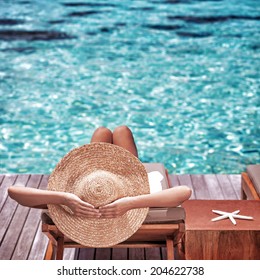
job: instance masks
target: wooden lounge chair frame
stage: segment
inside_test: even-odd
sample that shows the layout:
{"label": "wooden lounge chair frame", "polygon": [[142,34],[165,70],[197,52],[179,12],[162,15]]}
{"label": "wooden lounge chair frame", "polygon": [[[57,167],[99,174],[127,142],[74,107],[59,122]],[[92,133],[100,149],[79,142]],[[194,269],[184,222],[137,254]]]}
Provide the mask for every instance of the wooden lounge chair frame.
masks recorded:
{"label": "wooden lounge chair frame", "polygon": [[[185,224],[183,218],[182,220],[173,221],[173,222],[145,223],[141,226],[135,234],[125,241],[112,247],[114,248],[143,248],[166,247],[167,257],[168,260],[174,260],[174,248],[177,248],[178,254],[181,258],[185,258],[182,250],[183,246],[183,238],[185,230]],[[63,259],[64,248],[88,248],[67,238],[56,226],[56,225],[46,222],[43,219],[42,226],[42,232],[48,236],[49,241],[45,256],[45,260],[49,260],[54,259],[59,260]],[[148,172],[160,169],[160,172],[165,172],[165,180],[163,188],[167,185],[169,188],[170,182],[167,171],[161,164],[144,164]]]}
{"label": "wooden lounge chair frame", "polygon": [[[126,241],[116,245],[111,248],[147,248],[162,247],[166,247],[167,257],[168,260],[174,260],[174,247],[178,246],[180,256],[182,254],[181,249],[179,246],[185,230],[184,223],[183,221],[179,221],[178,223],[174,224],[143,224],[135,234],[130,238]],[[42,225],[42,232],[46,234],[49,239],[49,241],[45,256],[45,260],[52,260],[50,259],[62,260],[65,247],[66,248],[88,248],[65,237],[62,232],[60,232],[56,226],[44,223]]]}
{"label": "wooden lounge chair frame", "polygon": [[260,197],[256,190],[254,185],[249,176],[246,172],[242,172],[241,176],[241,180],[242,188],[241,187],[242,193],[242,199],[255,200],[260,200]]}

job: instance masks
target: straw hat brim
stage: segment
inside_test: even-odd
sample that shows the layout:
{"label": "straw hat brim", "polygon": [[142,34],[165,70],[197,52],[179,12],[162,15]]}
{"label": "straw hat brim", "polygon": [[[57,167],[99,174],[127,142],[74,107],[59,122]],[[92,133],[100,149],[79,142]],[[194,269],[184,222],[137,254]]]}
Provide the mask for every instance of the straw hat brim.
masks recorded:
{"label": "straw hat brim", "polygon": [[[119,198],[129,196],[135,196],[143,194],[148,194],[150,191],[147,173],[142,163],[132,154],[126,150],[113,144],[103,143],[91,143],[75,149],[69,152],[57,165],[50,176],[48,184],[48,190],[67,192],[76,194],[82,199],[96,207],[110,203]],[[147,216],[148,208],[133,209],[119,217],[110,219],[98,218],[88,218],[76,217],[68,207],[51,203],[48,207],[50,215],[58,229],[66,236],[82,245],[90,247],[109,247],[124,241],[134,234],[140,227]],[[96,187],[91,186],[93,180],[90,178],[97,176],[101,178],[106,177],[108,181],[104,180],[104,185],[100,184]],[[114,180],[117,186],[112,188]],[[110,184],[105,182],[113,182]]]}

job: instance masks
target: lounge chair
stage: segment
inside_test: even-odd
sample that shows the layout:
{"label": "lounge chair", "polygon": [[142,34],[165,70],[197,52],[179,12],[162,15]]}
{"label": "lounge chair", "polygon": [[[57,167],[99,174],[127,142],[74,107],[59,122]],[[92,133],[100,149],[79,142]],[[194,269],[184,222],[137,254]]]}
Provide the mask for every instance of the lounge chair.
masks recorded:
{"label": "lounge chair", "polygon": [[260,200],[260,164],[256,164],[258,165],[251,165],[247,166],[246,170],[247,171],[242,173],[242,199],[256,200]]}
{"label": "lounge chair", "polygon": [[[161,247],[166,247],[167,259],[174,259],[174,246],[179,250],[179,255],[183,257],[183,254],[181,250],[182,239],[184,234],[185,228],[184,224],[185,216],[184,208],[180,207],[173,208],[150,208],[145,221],[135,234],[125,241],[114,246],[116,248],[138,248]],[[42,218],[42,232],[46,234],[49,239],[49,243],[47,249],[45,257],[46,260],[55,259],[63,259],[64,248],[86,248],[80,244],[69,239],[61,233],[49,216],[43,211]],[[156,171],[160,172],[162,174],[163,178],[161,182],[162,189],[170,187],[170,181],[166,170],[162,164],[156,163],[147,163],[149,164],[144,164],[147,172]]]}

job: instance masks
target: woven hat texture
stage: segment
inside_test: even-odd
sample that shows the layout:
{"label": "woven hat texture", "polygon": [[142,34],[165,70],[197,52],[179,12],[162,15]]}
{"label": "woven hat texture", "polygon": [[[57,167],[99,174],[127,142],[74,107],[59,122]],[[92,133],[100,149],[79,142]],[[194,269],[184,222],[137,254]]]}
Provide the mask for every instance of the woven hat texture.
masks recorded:
{"label": "woven hat texture", "polygon": [[[69,152],[57,165],[50,176],[48,183],[48,190],[68,192],[76,194],[83,200],[97,207],[105,205],[112,202],[117,199],[128,196],[134,196],[150,193],[147,173],[142,163],[136,157],[126,150],[113,144],[103,143],[91,143],[75,149]],[[48,207],[50,215],[58,229],[66,236],[82,245],[92,247],[109,247],[124,241],[134,234],[142,224],[146,217],[148,212],[148,208],[132,209],[120,217],[110,219],[100,218],[84,218],[74,216],[71,210],[66,206],[50,204]]]}

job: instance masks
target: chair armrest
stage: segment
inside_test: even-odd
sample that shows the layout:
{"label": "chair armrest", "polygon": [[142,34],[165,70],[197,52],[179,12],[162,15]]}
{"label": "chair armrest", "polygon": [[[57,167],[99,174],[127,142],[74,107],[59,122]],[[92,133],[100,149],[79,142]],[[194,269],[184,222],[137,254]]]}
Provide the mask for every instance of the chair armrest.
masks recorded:
{"label": "chair armrest", "polygon": [[251,180],[246,172],[243,172],[241,175],[242,179],[241,181],[242,185],[242,189],[245,194],[247,198],[247,199],[256,200],[260,200],[260,197],[257,192]]}
{"label": "chair armrest", "polygon": [[144,224],[157,223],[159,224],[164,223],[179,223],[180,221],[184,221],[186,216],[185,211],[185,209],[181,207],[174,207],[172,208],[150,208],[147,216],[144,222]]}

